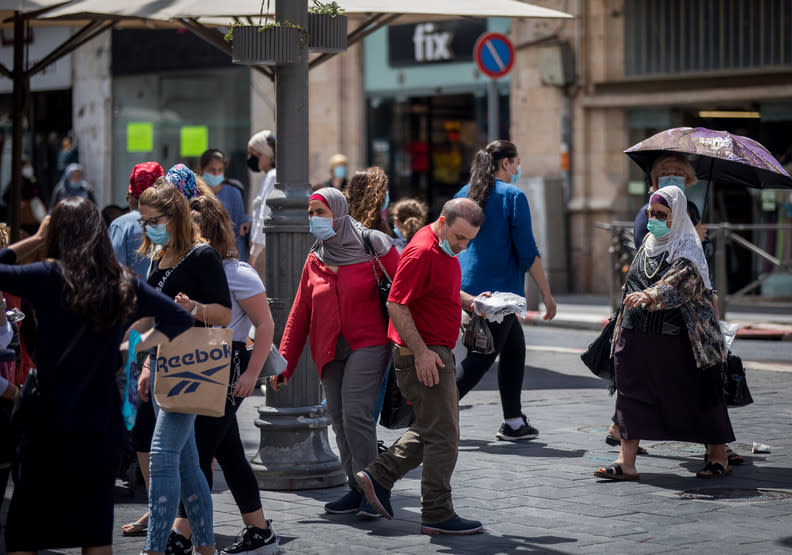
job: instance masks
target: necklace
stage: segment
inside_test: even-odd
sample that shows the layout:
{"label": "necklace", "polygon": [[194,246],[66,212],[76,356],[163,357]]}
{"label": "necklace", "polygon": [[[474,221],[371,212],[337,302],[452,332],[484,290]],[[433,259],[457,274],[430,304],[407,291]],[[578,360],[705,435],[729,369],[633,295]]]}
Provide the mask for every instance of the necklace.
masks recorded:
{"label": "necklace", "polygon": [[645,275],[648,279],[652,279],[658,272],[662,265],[667,251],[664,251],[661,256],[661,258],[656,268],[653,273],[649,274],[647,270],[647,263],[648,255],[645,249],[644,252],[643,270]]}

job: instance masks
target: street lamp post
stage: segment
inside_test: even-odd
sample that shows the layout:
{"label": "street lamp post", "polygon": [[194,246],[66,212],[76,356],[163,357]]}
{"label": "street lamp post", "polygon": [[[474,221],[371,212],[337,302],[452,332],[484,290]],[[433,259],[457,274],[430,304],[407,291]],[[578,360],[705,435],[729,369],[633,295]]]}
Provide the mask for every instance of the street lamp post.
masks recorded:
{"label": "street lamp post", "polygon": [[[308,44],[300,44],[297,63],[276,66],[276,162],[278,187],[285,193],[285,197],[266,201],[272,210],[271,218],[265,227],[267,240],[266,286],[276,327],[276,339],[280,340],[300,279],[303,263],[313,241],[307,225],[307,203],[310,191],[308,172]],[[347,480],[338,460],[329,445],[327,430],[329,420],[325,405],[321,404],[321,388],[316,369],[306,348],[301,357],[294,375],[288,386],[277,392],[268,387],[265,406],[260,407],[255,424],[260,430],[260,446],[252,462],[260,489],[304,489],[339,486]],[[307,1],[276,0],[276,21],[286,21],[307,28]]]}

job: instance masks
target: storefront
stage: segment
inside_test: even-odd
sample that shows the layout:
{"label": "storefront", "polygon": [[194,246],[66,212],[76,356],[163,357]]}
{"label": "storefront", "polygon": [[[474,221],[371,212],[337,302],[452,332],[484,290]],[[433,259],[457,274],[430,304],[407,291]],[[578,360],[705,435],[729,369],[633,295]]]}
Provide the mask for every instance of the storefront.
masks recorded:
{"label": "storefront", "polygon": [[[510,20],[500,18],[449,20],[391,26],[375,33],[366,39],[364,52],[364,83],[367,100],[367,152],[369,164],[382,166],[390,176],[391,198],[417,197],[426,200],[433,214],[468,180],[473,154],[487,142],[487,77],[479,72],[473,60],[473,47],[477,38],[486,31],[508,32]],[[509,77],[498,80],[500,137],[509,138]]]}

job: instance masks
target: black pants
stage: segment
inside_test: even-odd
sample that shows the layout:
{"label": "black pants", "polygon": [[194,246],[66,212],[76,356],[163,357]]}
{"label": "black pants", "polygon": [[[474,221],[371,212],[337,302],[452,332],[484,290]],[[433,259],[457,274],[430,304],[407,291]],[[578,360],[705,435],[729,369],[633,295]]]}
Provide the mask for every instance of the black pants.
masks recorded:
{"label": "black pants", "polygon": [[487,322],[493,337],[495,351],[488,355],[477,353],[469,352],[461,364],[462,370],[457,376],[457,386],[459,390],[459,399],[463,398],[481,379],[499,355],[498,380],[504,419],[518,418],[522,415],[520,399],[524,374],[525,358],[525,340],[521,324],[514,314],[506,316],[501,323]]}
{"label": "black pants", "polygon": [[[227,396],[225,414],[221,417],[197,416],[195,423],[195,434],[200,466],[206,477],[210,490],[213,484],[212,461],[216,458],[222,469],[227,483],[241,514],[257,511],[262,507],[257,481],[245,454],[235,413],[244,399]],[[235,371],[234,366],[238,354],[239,365],[242,371],[248,366],[249,354],[242,344],[234,343],[231,374],[234,382]],[[180,501],[178,516],[186,518],[186,513]]]}

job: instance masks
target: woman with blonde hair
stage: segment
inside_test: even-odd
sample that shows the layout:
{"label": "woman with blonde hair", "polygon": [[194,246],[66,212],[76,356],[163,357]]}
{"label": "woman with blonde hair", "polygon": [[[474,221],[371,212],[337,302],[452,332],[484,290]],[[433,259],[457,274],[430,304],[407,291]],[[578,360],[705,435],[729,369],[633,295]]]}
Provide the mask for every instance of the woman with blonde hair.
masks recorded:
{"label": "woman with blonde hair", "polygon": [[[185,195],[161,177],[152,187],[144,191],[139,200],[140,221],[145,234],[139,253],[153,258],[147,281],[191,313],[197,326],[212,325],[227,326],[231,321],[231,300],[221,258],[211,246],[205,242],[192,219]],[[214,553],[211,497],[206,478],[200,468],[194,433],[195,414],[159,411],[151,443],[149,497],[149,517],[145,553],[164,553],[167,544],[193,544],[190,540],[171,528],[181,495],[195,535],[195,549],[205,555]],[[138,385],[138,393],[143,400],[148,400],[154,360],[153,356],[143,364]]]}
{"label": "woman with blonde hair", "polygon": [[388,235],[392,235],[390,227],[384,218],[382,213],[389,206],[388,178],[382,168],[375,166],[363,170],[359,170],[353,175],[344,191],[349,207],[349,215],[364,227],[380,231]]}

